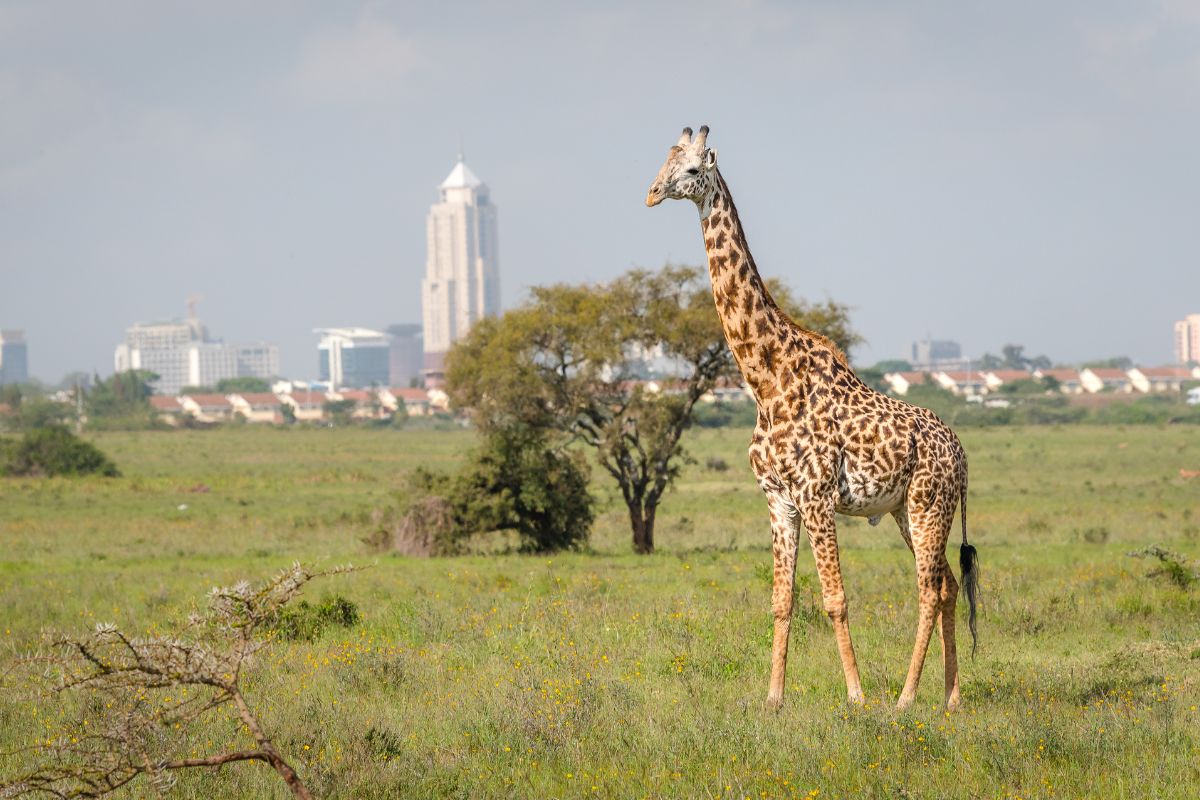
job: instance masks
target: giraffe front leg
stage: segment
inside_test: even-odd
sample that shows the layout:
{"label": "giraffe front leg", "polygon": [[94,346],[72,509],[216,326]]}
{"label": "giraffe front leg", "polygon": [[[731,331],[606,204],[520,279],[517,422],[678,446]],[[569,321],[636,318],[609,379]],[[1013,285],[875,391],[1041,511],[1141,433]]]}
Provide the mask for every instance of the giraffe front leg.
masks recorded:
{"label": "giraffe front leg", "polygon": [[821,583],[824,607],[832,623],[844,672],[848,698],[851,703],[862,705],[864,701],[856,659],[848,624],[848,607],[842,579],[832,500],[821,499],[807,504],[802,508],[802,519],[808,535]]}
{"label": "giraffe front leg", "polygon": [[768,710],[777,710],[782,706],[784,692],[791,617],[793,608],[796,559],[798,544],[797,513],[795,508],[787,498],[781,494],[770,492],[767,496],[771,516],[772,536],[773,570],[772,608],[774,620],[774,633],[771,662],[771,673],[767,701]]}

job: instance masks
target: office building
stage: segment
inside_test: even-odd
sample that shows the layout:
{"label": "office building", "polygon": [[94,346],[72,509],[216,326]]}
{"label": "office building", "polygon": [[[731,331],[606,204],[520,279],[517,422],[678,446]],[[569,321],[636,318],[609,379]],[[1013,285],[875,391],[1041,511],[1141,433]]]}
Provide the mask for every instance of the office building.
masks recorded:
{"label": "office building", "polygon": [[500,310],[500,294],[497,240],[497,210],[491,201],[489,188],[466,166],[460,154],[458,163],[439,188],[440,201],[432,206],[427,218],[427,256],[426,273],[422,286],[424,364],[426,369],[440,372],[446,352],[455,341],[465,335],[473,323],[484,316],[498,314]]}
{"label": "office building", "polygon": [[386,331],[390,337],[389,366],[389,385],[399,387],[406,387],[421,377],[423,365],[423,344],[422,327],[418,324],[395,324],[388,327]]}
{"label": "office building", "polygon": [[23,331],[14,329],[0,330],[0,385],[7,384],[22,384],[29,381],[27,345]]}
{"label": "office building", "polygon": [[313,330],[322,336],[318,345],[318,377],[320,381],[329,384],[330,389],[345,388],[362,388],[388,385],[390,381],[391,338],[387,333],[367,328],[324,328]]}
{"label": "office building", "polygon": [[240,377],[273,378],[280,373],[280,359],[278,346],[268,343],[230,344],[209,340],[207,330],[192,312],[187,320],[136,324],[127,329],[125,341],[116,347],[113,366],[117,372],[132,370],[146,370],[159,376],[151,385],[158,394],[177,395],[185,386],[214,387],[221,380]]}

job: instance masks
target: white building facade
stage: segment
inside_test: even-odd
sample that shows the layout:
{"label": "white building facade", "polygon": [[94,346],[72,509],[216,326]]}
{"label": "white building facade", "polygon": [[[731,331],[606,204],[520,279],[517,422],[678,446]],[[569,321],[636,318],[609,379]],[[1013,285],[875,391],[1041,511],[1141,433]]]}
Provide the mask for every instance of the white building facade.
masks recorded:
{"label": "white building facade", "polygon": [[1175,353],[1177,364],[1187,364],[1195,362],[1200,363],[1200,314],[1190,314],[1182,320],[1176,322],[1174,326],[1175,340]]}
{"label": "white building facade", "polygon": [[254,377],[268,379],[277,376],[280,371],[279,349],[276,345],[260,342],[245,344],[229,344],[207,341],[206,330],[193,318],[186,322],[138,323],[126,330],[126,341],[116,347],[114,356],[115,371],[145,370],[160,376],[152,385],[157,393],[176,396],[185,386],[213,386],[221,380],[239,377]]}
{"label": "white building facade", "polygon": [[462,337],[478,319],[500,313],[500,287],[498,267],[497,211],[491,202],[489,188],[471,172],[460,157],[459,162],[439,188],[441,201],[432,206],[427,218],[427,257],[426,274],[422,284],[423,344],[427,369],[439,370],[445,354],[456,340]]}

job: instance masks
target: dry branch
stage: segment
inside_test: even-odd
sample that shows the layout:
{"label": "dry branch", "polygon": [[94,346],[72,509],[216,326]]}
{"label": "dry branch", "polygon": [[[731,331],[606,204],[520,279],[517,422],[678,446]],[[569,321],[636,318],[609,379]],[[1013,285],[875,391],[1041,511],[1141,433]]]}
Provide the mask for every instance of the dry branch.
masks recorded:
{"label": "dry branch", "polygon": [[[38,743],[10,755],[39,755],[38,763],[24,774],[0,779],[0,799],[39,794],[62,798],[100,797],[145,774],[160,791],[173,784],[173,771],[253,760],[262,761],[277,772],[297,799],[313,797],[296,772],[280,753],[244,697],[239,678],[254,656],[273,641],[271,627],[281,611],[311,579],[352,570],[346,566],[317,572],[298,563],[257,586],[244,582],[211,590],[206,611],[192,616],[174,635],[131,637],[112,624],[99,624],[88,637],[55,637],[47,654],[25,660],[55,681],[54,694],[89,691],[104,701],[92,704],[94,719],[86,735]],[[185,725],[226,704],[232,704],[239,719],[255,740],[256,747],[195,758],[173,758]],[[167,691],[182,686],[200,690],[190,697],[172,698]]]}

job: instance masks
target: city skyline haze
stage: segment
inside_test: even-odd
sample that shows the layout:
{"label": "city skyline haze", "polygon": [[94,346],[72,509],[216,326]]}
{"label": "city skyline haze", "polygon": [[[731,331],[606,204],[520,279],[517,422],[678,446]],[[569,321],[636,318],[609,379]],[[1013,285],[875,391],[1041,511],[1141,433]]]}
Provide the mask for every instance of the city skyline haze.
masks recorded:
{"label": "city skyline haze", "polygon": [[216,338],[277,343],[287,377],[314,377],[315,328],[418,323],[426,253],[426,215],[460,150],[500,205],[502,307],[511,308],[536,284],[609,280],[633,267],[705,263],[696,210],[683,202],[646,210],[644,192],[681,127],[708,124],[760,270],[808,299],[845,302],[865,343],[851,354],[858,365],[905,356],[916,339],[955,339],[970,358],[1012,342],[1062,363],[1124,355],[1148,366],[1172,362],[1174,322],[1200,310],[1200,3],[930,4],[779,2],[421,4],[373,2],[158,3],[140,0],[70,5],[16,0],[0,4],[0,328],[25,330],[31,376],[54,383],[71,369],[111,374],[113,349],[133,323],[185,317],[187,295],[205,296],[198,313]]}

